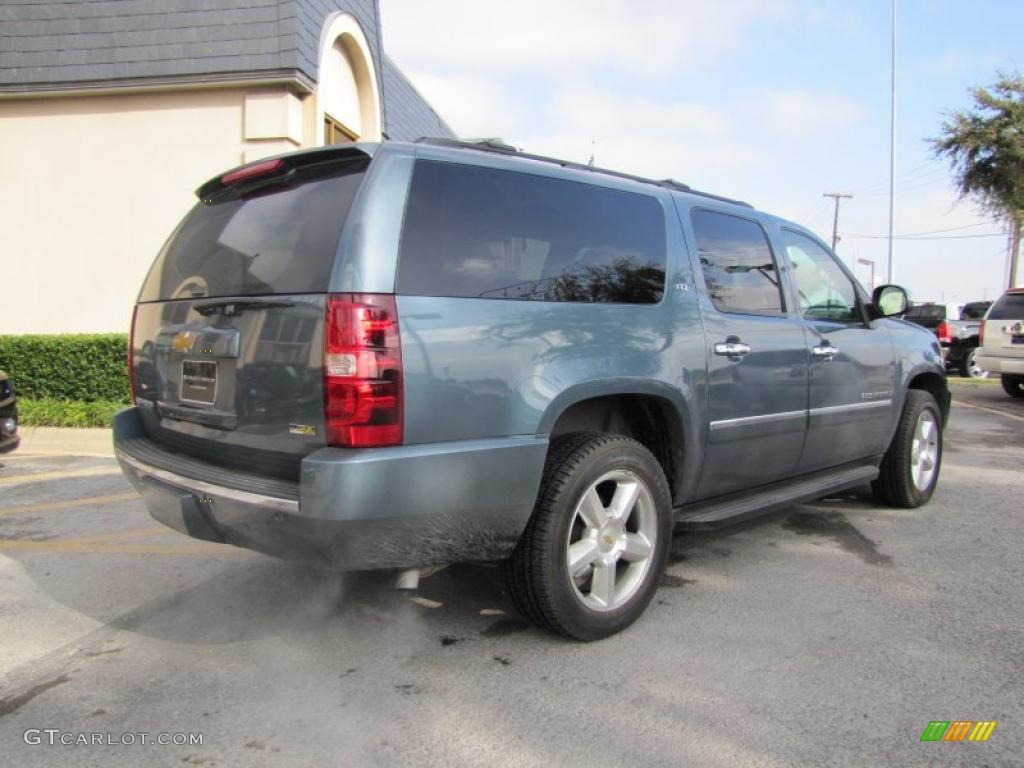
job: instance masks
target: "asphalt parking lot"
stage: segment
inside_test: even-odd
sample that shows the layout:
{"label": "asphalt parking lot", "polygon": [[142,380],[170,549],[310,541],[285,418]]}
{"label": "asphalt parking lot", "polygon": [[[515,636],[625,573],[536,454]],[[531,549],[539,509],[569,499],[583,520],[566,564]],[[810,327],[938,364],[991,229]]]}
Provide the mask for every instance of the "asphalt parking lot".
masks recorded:
{"label": "asphalt parking lot", "polygon": [[[248,552],[188,539],[153,522],[111,458],[16,454],[0,458],[0,745],[8,765],[603,765],[802,766],[1021,765],[1024,752],[1024,519],[1024,402],[1010,400],[997,385],[956,383],[940,487],[929,507],[910,511],[881,508],[855,496],[793,508],[724,532],[678,535],[661,590],[645,616],[631,630],[603,642],[581,645],[550,637],[525,625],[512,611],[494,567],[458,565],[422,581],[418,594],[394,592],[392,574],[324,575]],[[986,743],[919,742],[931,720],[994,720],[999,723]],[[126,734],[202,734],[202,744],[59,744],[64,734],[97,733],[117,742]],[[57,743],[25,743],[27,729],[57,729]]]}

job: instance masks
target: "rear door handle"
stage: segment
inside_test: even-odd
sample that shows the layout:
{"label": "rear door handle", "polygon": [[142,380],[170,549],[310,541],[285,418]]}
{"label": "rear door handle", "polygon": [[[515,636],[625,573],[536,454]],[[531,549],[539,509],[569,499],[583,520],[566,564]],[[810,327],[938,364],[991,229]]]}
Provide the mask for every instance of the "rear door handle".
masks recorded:
{"label": "rear door handle", "polygon": [[811,351],[813,356],[820,359],[830,360],[837,355],[838,355],[840,350],[827,342],[825,342],[820,345],[813,347]]}
{"label": "rear door handle", "polygon": [[716,355],[724,356],[732,358],[741,358],[751,351],[751,347],[744,343],[737,341],[727,341],[714,344],[714,351]]}

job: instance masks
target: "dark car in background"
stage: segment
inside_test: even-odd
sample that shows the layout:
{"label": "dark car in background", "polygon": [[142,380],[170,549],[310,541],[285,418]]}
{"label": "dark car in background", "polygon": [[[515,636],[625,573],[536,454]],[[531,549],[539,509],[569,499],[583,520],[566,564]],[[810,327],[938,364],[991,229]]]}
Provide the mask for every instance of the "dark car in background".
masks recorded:
{"label": "dark car in background", "polygon": [[5,372],[0,371],[0,453],[10,452],[18,446],[20,438],[17,432],[18,422],[18,413],[15,394],[13,386]]}
{"label": "dark car in background", "polygon": [[943,356],[947,370],[955,371],[965,378],[986,378],[990,373],[978,364],[981,321],[992,302],[988,301],[967,302],[959,311],[959,319],[949,318],[946,305],[930,302],[916,304],[905,314],[904,319],[933,331],[936,335],[942,348]]}

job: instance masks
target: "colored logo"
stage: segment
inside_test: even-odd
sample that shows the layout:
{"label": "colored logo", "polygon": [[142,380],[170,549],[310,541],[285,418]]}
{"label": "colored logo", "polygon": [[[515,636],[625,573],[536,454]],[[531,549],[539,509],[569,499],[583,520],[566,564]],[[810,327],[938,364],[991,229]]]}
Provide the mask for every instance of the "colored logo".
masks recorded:
{"label": "colored logo", "polygon": [[195,339],[195,335],[189,332],[179,332],[172,338],[172,347],[179,352],[187,352],[191,351]]}
{"label": "colored logo", "polygon": [[988,740],[997,724],[996,721],[930,721],[919,740],[923,742],[946,741],[977,741],[982,742]]}

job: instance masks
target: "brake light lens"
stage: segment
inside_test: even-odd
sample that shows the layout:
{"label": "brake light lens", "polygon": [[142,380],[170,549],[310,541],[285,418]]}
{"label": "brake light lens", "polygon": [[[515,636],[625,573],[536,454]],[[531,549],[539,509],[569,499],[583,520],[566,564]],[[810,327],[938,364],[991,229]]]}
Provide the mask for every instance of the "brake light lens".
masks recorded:
{"label": "brake light lens", "polygon": [[984,345],[984,337],[986,325],[986,321],[982,318],[979,329],[979,339],[978,346],[981,347]]}
{"label": "brake light lens", "polygon": [[946,321],[939,322],[937,329],[937,335],[940,341],[940,342],[952,343],[952,332],[950,324]]}
{"label": "brake light lens", "polygon": [[134,364],[134,341],[137,312],[137,304],[133,309],[127,351],[127,359],[129,384],[130,390],[131,402],[134,406],[136,399],[136,386]]}
{"label": "brake light lens", "polygon": [[376,447],[402,444],[403,437],[403,380],[397,306],[393,294],[333,294],[328,297],[326,313],[324,363],[324,396],[326,439],[328,445],[340,447]]}
{"label": "brake light lens", "polygon": [[282,159],[278,158],[259,162],[248,165],[226,174],[221,177],[221,183],[226,186],[252,178],[273,173],[282,167],[283,163]]}

